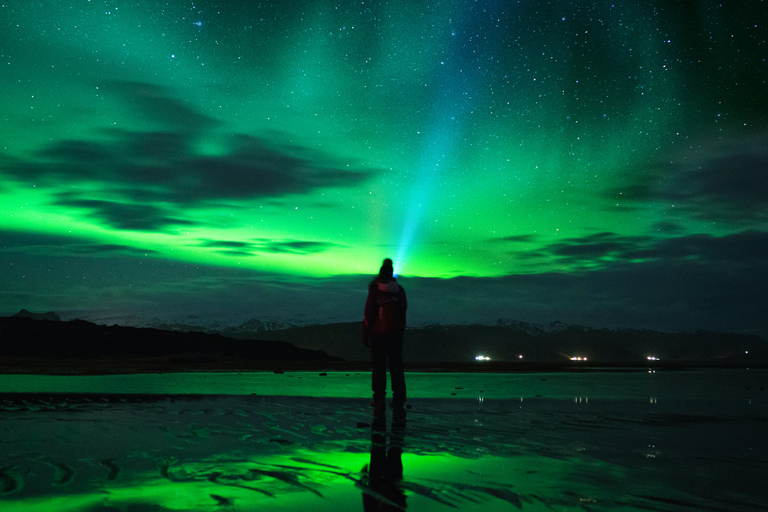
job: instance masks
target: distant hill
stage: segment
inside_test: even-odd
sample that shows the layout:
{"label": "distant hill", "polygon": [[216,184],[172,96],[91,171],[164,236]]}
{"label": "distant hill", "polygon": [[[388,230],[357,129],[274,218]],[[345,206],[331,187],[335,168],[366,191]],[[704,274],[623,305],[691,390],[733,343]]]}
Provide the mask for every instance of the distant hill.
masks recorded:
{"label": "distant hill", "polygon": [[154,360],[151,366],[177,370],[196,368],[217,369],[217,363],[223,364],[222,368],[233,367],[245,369],[266,361],[298,362],[313,361],[335,361],[339,359],[324,352],[300,348],[283,341],[234,339],[215,334],[161,330],[157,329],[99,325],[82,320],[63,321],[43,320],[23,315],[15,315],[11,317],[0,317],[0,365],[3,371],[13,371],[14,362],[25,361],[37,368],[41,368],[41,362],[50,361],[57,368],[62,368],[62,361],[70,361],[73,366],[83,367],[99,361],[111,360],[118,365],[143,369],[147,368],[147,360]]}
{"label": "distant hill", "polygon": [[[369,351],[361,344],[361,322],[302,325],[292,322],[268,322],[256,320],[218,320],[199,325],[196,317],[188,316],[182,321],[142,320],[144,327],[106,326],[81,320],[59,321],[56,313],[36,314],[23,310],[12,317],[0,318],[0,357],[75,358],[173,358],[180,366],[197,361],[231,361],[231,367],[244,368],[254,361],[331,361],[340,358],[349,362],[369,361]],[[472,363],[478,355],[489,356],[493,361],[556,364],[568,363],[571,357],[587,358],[585,365],[639,365],[654,357],[663,363],[749,366],[768,364],[768,342],[758,336],[724,332],[694,331],[673,333],[642,329],[615,329],[593,328],[556,322],[545,325],[500,319],[494,324],[429,325],[409,328],[406,332],[404,356],[407,363]]]}
{"label": "distant hill", "polygon": [[[477,355],[489,356],[496,361],[519,361],[522,354],[524,362],[558,363],[568,361],[570,357],[586,357],[588,362],[604,364],[641,363],[653,356],[664,362],[719,364],[768,364],[768,342],[757,336],[706,331],[670,333],[649,330],[627,329],[599,329],[555,323],[545,326],[520,322],[500,322],[495,325],[434,325],[407,329],[404,350],[404,360],[412,362],[464,362],[474,360]],[[369,352],[360,343],[360,322],[310,326],[259,333],[259,338],[287,341],[299,347],[325,351],[347,360],[366,360]]]}
{"label": "distant hill", "polygon": [[29,318],[39,320],[60,321],[61,319],[57,314],[53,312],[41,313],[32,313],[25,309],[22,309],[17,313],[11,316],[16,317]]}

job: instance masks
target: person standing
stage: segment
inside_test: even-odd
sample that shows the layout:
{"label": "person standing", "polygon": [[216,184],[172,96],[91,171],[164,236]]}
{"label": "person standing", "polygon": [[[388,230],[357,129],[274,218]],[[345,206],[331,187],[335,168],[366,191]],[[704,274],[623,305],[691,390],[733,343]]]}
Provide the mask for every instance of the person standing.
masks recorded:
{"label": "person standing", "polygon": [[399,409],[404,406],[406,399],[406,388],[402,356],[403,342],[406,320],[407,301],[405,292],[394,277],[392,259],[386,258],[383,262],[378,275],[369,285],[368,294],[365,306],[362,330],[362,343],[370,349],[372,364],[372,382],[373,400],[371,404],[375,411],[384,411],[387,383],[386,372],[388,364],[391,378],[392,396],[391,408]]}

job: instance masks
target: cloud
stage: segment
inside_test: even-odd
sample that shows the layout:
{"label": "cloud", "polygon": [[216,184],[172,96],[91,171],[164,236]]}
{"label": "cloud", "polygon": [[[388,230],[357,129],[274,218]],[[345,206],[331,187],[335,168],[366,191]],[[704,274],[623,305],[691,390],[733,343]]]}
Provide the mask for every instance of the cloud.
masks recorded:
{"label": "cloud", "polygon": [[192,223],[183,210],[190,207],[203,208],[209,206],[306,194],[318,189],[356,187],[370,178],[376,172],[370,169],[346,170],[332,166],[332,159],[308,152],[302,157],[293,155],[283,148],[271,146],[268,141],[243,135],[229,153],[217,156],[201,156],[195,152],[189,139],[184,134],[114,131],[111,138],[104,141],[61,141],[39,153],[36,158],[7,167],[2,171],[6,176],[41,187],[60,188],[65,185],[71,188],[54,203],[60,206],[84,208],[113,227],[132,230],[167,231],[175,226]]}
{"label": "cloud", "polygon": [[104,200],[84,199],[66,199],[55,202],[56,205],[89,210],[89,217],[98,219],[115,228],[134,231],[166,231],[172,226],[195,225],[195,222],[169,216],[164,208],[160,208],[149,204],[129,204]]}
{"label": "cloud", "polygon": [[261,249],[267,252],[280,253],[306,254],[322,252],[337,247],[343,247],[342,245],[333,243],[325,242],[307,241],[293,240],[273,241],[261,240],[260,245]]}
{"label": "cloud", "polygon": [[637,250],[649,241],[646,237],[621,236],[608,232],[603,232],[584,237],[566,239],[565,241],[548,246],[546,251],[563,260],[567,260],[571,263],[578,263],[599,261],[609,259],[626,259],[627,255]]}
{"label": "cloud", "polygon": [[728,140],[700,144],[686,151],[668,154],[665,159],[643,169],[636,169],[636,174],[644,177],[625,187],[610,190],[607,195],[614,199],[620,197],[626,206],[647,208],[648,203],[660,203],[674,206],[675,211],[691,219],[722,222],[734,225],[754,225],[768,220],[768,135],[759,135],[735,141]]}
{"label": "cloud", "polygon": [[614,233],[605,232],[583,237],[571,238],[544,247],[539,250],[556,258],[563,263],[573,265],[596,265],[605,266],[615,263],[625,263],[649,260],[671,261],[675,260],[704,262],[716,264],[750,264],[754,261],[768,263],[768,232],[749,230],[740,233],[719,237],[706,234],[698,234],[666,238],[659,238],[647,236],[621,236]]}
{"label": "cloud", "polygon": [[[399,277],[409,297],[409,322],[413,325],[424,323],[493,322],[500,318],[547,324],[555,320],[596,327],[627,327],[669,330],[706,329],[768,333],[765,312],[768,307],[768,258],[765,254],[766,232],[746,232],[728,237],[688,237],[644,244],[647,250],[655,250],[654,258],[630,262],[628,254],[601,267],[569,273],[552,272],[487,278],[463,277],[448,279]],[[359,321],[371,275],[343,275],[325,278],[278,275],[244,269],[219,267],[166,260],[146,251],[115,244],[95,244],[79,237],[35,235],[0,230],[0,288],[9,291],[0,297],[0,311],[12,313],[24,307],[31,310],[64,312],[77,309],[151,318],[168,313],[197,314],[220,320],[238,315],[244,320],[252,317],[264,320],[302,320],[310,322]],[[245,242],[207,240],[200,243],[235,251],[250,250]],[[279,241],[277,245],[290,244],[301,246],[300,240]],[[590,240],[613,239],[605,234]],[[251,240],[247,244],[267,243],[262,240]]]}
{"label": "cloud", "polygon": [[155,250],[134,247],[120,244],[108,244],[94,243],[88,239],[76,236],[61,236],[0,230],[0,252],[20,256],[48,256],[52,257],[59,256],[71,256],[86,255],[98,258],[118,255],[131,256],[142,256],[158,254]]}
{"label": "cloud", "polygon": [[25,158],[4,159],[1,173],[5,177],[53,190],[67,186],[68,192],[55,203],[59,206],[86,208],[96,218],[122,229],[153,231],[166,231],[178,225],[188,223],[184,209],[240,204],[246,201],[272,199],[294,195],[304,195],[319,189],[347,188],[359,186],[378,172],[361,164],[292,143],[281,142],[277,136],[270,139],[244,134],[230,134],[219,154],[201,153],[198,148],[201,138],[223,135],[212,131],[222,124],[171,97],[166,89],[152,84],[133,82],[113,82],[107,88],[131,105],[139,115],[156,126],[156,130],[136,131],[112,128],[99,130],[91,139],[56,140]]}
{"label": "cloud", "polygon": [[488,239],[489,242],[506,242],[525,243],[529,243],[533,242],[537,240],[537,235],[527,234],[525,235],[515,235],[492,239]]}
{"label": "cloud", "polygon": [[703,329],[752,332],[768,336],[768,326],[764,312],[768,306],[768,261],[764,260],[742,265],[732,265],[725,261],[717,263],[677,259],[634,262],[618,262],[610,266],[569,273],[554,272],[487,278],[458,277],[451,279],[401,279],[409,298],[409,319],[414,322],[455,322],[456,312],[460,311],[462,319],[491,322],[498,318],[519,320],[545,324],[557,320],[572,324],[611,328],[616,327],[645,328],[672,331]]}
{"label": "cloud", "polygon": [[668,239],[659,241],[646,249],[638,251],[628,257],[637,257],[659,259],[681,259],[686,260],[695,259],[706,262],[717,263],[733,263],[768,262],[768,232],[746,231],[736,234],[720,237],[702,234]]}
{"label": "cloud", "polygon": [[208,240],[198,244],[203,247],[221,248],[230,249],[248,249],[253,247],[253,244],[249,242],[237,241],[213,240]]}
{"label": "cloud", "polygon": [[197,132],[210,129],[223,124],[218,120],[212,117],[201,114],[181,101],[172,97],[167,89],[158,85],[144,82],[132,81],[111,81],[106,84],[103,90],[107,93],[113,93],[120,97],[138,114],[150,121],[176,131],[189,132]]}
{"label": "cloud", "polygon": [[207,240],[201,241],[199,245],[203,247],[214,248],[219,248],[221,253],[241,256],[244,255],[252,255],[256,253],[299,254],[310,254],[322,252],[330,249],[344,246],[334,243],[303,240],[284,240],[262,239],[253,239],[248,241]]}
{"label": "cloud", "polygon": [[663,234],[668,234],[672,235],[684,233],[685,231],[684,227],[679,224],[672,222],[657,222],[652,227],[654,231]]}
{"label": "cloud", "polygon": [[126,200],[141,201],[151,200],[166,201],[182,205],[202,205],[208,202],[264,198],[307,193],[318,188],[355,187],[374,175],[373,169],[345,170],[335,166],[334,159],[319,153],[283,147],[260,138],[242,135],[235,138],[227,153],[216,156],[204,156],[194,151],[192,139],[181,133],[141,132],[114,130],[102,141],[61,141],[39,152],[36,159],[7,170],[19,180],[41,180],[49,185],[96,180],[103,188],[122,195]]}

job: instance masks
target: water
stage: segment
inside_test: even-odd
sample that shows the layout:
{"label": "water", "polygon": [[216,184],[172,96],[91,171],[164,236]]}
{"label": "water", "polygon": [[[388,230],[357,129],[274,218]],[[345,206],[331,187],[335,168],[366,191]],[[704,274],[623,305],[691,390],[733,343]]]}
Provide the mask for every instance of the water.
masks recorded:
{"label": "water", "polygon": [[[761,387],[766,387],[766,370],[721,370],[657,371],[624,371],[537,373],[408,373],[409,397],[414,398],[476,397],[482,394],[485,398],[503,399],[543,397],[559,399],[582,398],[632,400],[708,400],[712,399],[737,400],[763,397]],[[365,372],[347,373],[288,372],[284,373],[252,372],[248,373],[173,373],[85,376],[35,375],[0,375],[0,393],[67,393],[144,394],[303,396],[331,398],[367,398],[370,394],[370,374]]]}
{"label": "water", "polygon": [[413,510],[764,510],[768,505],[768,445],[765,434],[768,423],[768,370],[710,370],[706,371],[518,374],[407,374],[411,405],[403,417],[388,415],[384,422],[374,421],[369,406],[369,373],[332,373],[154,374],[98,377],[0,376],[0,510],[89,512],[93,511],[358,510],[371,503]]}

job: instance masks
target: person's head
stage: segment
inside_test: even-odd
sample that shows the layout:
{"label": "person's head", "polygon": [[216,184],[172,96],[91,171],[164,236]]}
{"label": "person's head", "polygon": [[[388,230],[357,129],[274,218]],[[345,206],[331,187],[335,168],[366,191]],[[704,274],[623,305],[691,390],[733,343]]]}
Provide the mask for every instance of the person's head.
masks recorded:
{"label": "person's head", "polygon": [[379,271],[379,278],[385,279],[389,279],[393,278],[393,261],[389,258],[384,259],[381,267]]}

